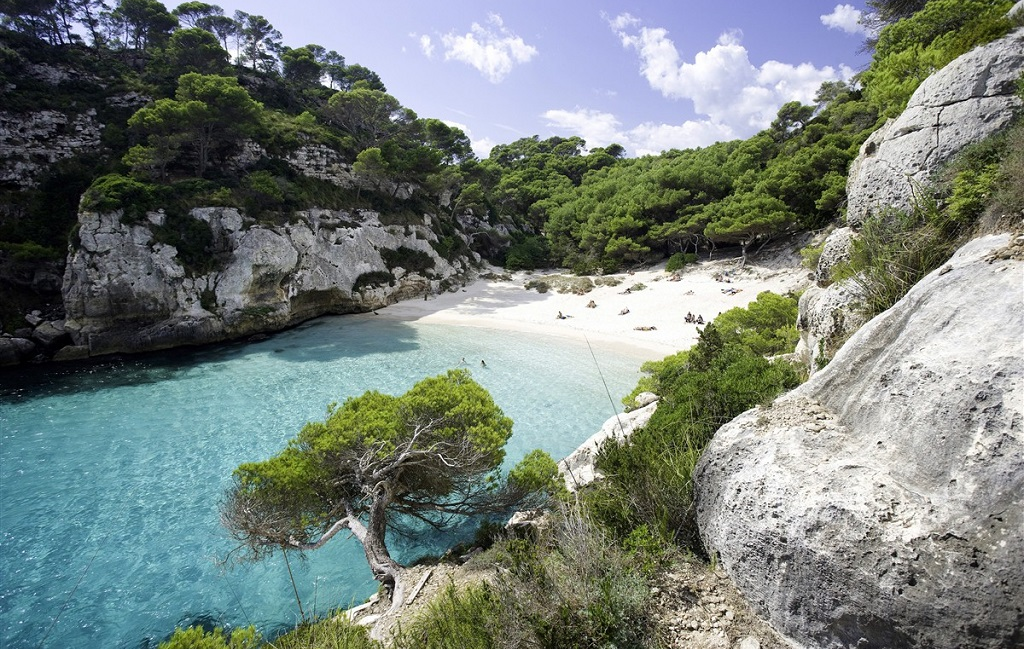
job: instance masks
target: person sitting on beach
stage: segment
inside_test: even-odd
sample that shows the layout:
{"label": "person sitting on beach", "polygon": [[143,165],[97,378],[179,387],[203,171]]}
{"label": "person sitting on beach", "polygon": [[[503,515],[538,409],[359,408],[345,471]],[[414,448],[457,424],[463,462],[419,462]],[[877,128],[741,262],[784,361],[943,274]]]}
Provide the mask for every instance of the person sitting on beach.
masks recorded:
{"label": "person sitting on beach", "polygon": [[556,317],[556,319],[565,319],[565,317],[561,311],[559,311]]}
{"label": "person sitting on beach", "polygon": [[619,315],[625,315],[629,313],[630,312],[628,308],[623,308],[619,313]]}
{"label": "person sitting on beach", "polygon": [[694,317],[692,313],[693,312],[688,312],[685,317],[684,319],[686,323],[693,323],[694,321]]}
{"label": "person sitting on beach", "polygon": [[698,315],[695,322],[697,323],[695,324],[704,324],[705,321],[701,315]]}
{"label": "person sitting on beach", "polygon": [[589,308],[596,308],[597,306],[596,302],[594,300],[590,300],[588,304],[586,305],[588,309]]}

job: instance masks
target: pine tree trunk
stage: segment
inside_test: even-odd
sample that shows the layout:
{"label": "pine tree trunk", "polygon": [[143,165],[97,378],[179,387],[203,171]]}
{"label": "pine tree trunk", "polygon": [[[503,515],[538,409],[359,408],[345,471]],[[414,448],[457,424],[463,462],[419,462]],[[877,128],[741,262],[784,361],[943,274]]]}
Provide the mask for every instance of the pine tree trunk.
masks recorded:
{"label": "pine tree trunk", "polygon": [[405,569],[391,557],[385,543],[387,527],[386,511],[389,503],[387,498],[377,498],[370,509],[368,525],[364,525],[356,518],[349,519],[348,527],[363,547],[367,561],[375,579],[391,591],[391,610],[395,610],[404,603],[405,590],[402,578]]}

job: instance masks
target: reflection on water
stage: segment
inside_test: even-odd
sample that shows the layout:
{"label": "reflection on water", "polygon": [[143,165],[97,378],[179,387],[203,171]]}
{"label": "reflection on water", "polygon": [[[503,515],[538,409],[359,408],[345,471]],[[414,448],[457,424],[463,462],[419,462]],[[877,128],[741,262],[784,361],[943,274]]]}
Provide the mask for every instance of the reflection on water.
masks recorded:
{"label": "reflection on water", "polygon": [[[516,424],[507,459],[512,463],[536,446],[562,457],[593,432],[613,413],[590,352],[583,344],[486,330],[400,323],[367,316],[322,318],[259,342],[179,350],[88,365],[47,366],[0,373],[0,645],[6,649],[29,647],[152,647],[178,627],[197,623],[227,626],[255,624],[265,632],[293,625],[299,613],[281,556],[256,565],[221,565],[232,546],[217,521],[218,502],[237,464],[271,456],[308,421],[324,417],[326,404],[373,389],[400,395],[417,381],[465,362]],[[323,611],[361,601],[377,589],[356,542],[337,540],[291,564],[305,609]],[[598,354],[601,370],[616,398],[631,389],[638,377],[635,359]],[[444,549],[453,538],[425,532],[412,539],[392,539],[398,556],[405,560]]]}

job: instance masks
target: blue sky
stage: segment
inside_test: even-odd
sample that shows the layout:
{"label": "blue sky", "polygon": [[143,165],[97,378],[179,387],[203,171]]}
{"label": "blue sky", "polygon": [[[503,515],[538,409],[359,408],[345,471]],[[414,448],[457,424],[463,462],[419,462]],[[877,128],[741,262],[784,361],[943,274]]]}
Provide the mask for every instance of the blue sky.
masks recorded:
{"label": "blue sky", "polygon": [[782,103],[797,99],[809,104],[822,81],[848,77],[866,66],[868,58],[860,49],[865,37],[856,22],[864,0],[847,3],[783,0],[760,2],[725,0],[390,0],[243,0],[219,3],[230,16],[236,9],[265,16],[283,35],[286,46],[317,43],[377,72],[393,96],[421,117],[434,117],[464,128],[478,155],[485,158],[491,146],[530,136],[581,135],[591,147],[618,142],[632,155],[655,154],[667,149],[703,146],[722,140],[747,137],[768,125]]}

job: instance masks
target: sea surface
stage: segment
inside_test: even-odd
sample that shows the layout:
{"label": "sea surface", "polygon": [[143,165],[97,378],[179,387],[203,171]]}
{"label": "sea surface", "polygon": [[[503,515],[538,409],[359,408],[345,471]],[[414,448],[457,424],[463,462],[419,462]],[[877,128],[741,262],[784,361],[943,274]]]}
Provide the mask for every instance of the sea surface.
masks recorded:
{"label": "sea surface", "polygon": [[[569,340],[475,328],[397,322],[369,315],[321,318],[257,343],[224,345],[82,365],[0,371],[0,648],[153,648],[176,628],[199,624],[229,627],[253,624],[270,637],[301,619],[288,571],[289,564],[306,616],[359,603],[377,590],[357,541],[339,536],[315,553],[276,555],[258,565],[224,561],[234,547],[219,522],[218,505],[238,463],[264,459],[277,452],[308,421],[324,418],[327,404],[374,389],[400,395],[421,379],[464,365],[516,423],[507,453],[509,465],[538,446],[559,459],[596,431],[639,379],[639,360]],[[468,527],[447,537],[388,538],[400,561],[436,553],[473,533]]]}

